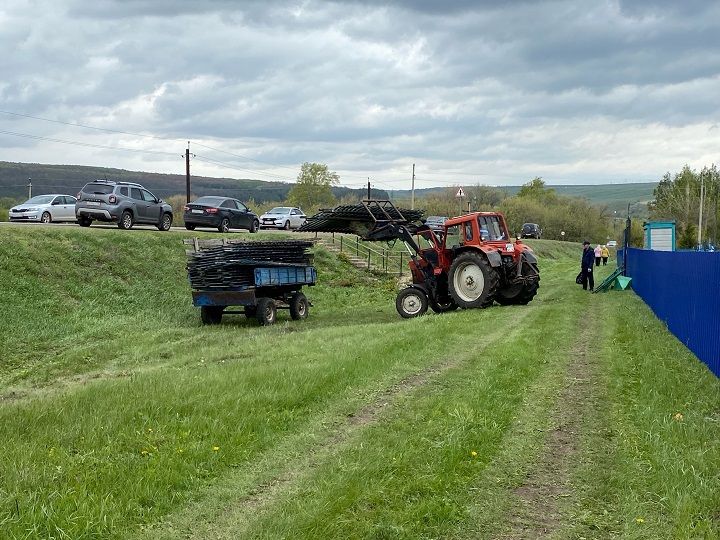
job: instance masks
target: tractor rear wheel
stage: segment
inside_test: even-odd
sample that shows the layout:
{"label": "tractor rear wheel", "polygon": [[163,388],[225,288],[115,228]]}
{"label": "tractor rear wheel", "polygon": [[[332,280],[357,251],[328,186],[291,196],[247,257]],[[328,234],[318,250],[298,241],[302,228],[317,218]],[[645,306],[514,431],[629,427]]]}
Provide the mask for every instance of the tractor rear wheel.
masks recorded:
{"label": "tractor rear wheel", "polygon": [[421,316],[427,311],[428,305],[428,299],[426,294],[421,289],[414,287],[409,287],[400,291],[396,299],[396,309],[402,318],[411,318]]}
{"label": "tractor rear wheel", "polygon": [[449,292],[456,305],[465,309],[486,307],[491,305],[497,289],[499,281],[498,275],[483,255],[477,252],[468,251],[459,255],[452,263],[449,273]]}

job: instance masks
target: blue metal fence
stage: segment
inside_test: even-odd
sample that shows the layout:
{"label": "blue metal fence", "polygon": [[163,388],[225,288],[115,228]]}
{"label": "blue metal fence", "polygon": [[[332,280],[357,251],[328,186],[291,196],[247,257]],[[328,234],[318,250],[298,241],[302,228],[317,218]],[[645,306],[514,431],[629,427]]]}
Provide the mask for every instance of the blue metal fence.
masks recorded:
{"label": "blue metal fence", "polygon": [[[720,378],[720,252],[668,252],[628,248],[626,275],[632,277],[632,288],[645,302],[660,319],[667,323],[668,329]],[[618,255],[618,261],[622,260],[622,255]]]}

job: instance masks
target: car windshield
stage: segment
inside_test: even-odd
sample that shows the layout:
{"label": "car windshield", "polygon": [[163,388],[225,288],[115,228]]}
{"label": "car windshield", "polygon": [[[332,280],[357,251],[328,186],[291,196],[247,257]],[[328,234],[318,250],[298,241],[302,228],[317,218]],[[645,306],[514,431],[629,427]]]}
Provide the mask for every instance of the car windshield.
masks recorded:
{"label": "car windshield", "polygon": [[25,202],[24,204],[48,204],[54,199],[54,195],[44,195],[40,196],[37,196],[30,199]]}
{"label": "car windshield", "polygon": [[267,212],[267,214],[286,214],[290,213],[291,209],[290,207],[275,207]]}
{"label": "car windshield", "polygon": [[215,206],[221,205],[225,198],[208,196],[209,197],[201,197],[191,203],[192,204]]}
{"label": "car windshield", "polygon": [[108,194],[112,193],[114,189],[114,185],[104,184],[99,184],[89,183],[81,190],[85,193],[94,194]]}

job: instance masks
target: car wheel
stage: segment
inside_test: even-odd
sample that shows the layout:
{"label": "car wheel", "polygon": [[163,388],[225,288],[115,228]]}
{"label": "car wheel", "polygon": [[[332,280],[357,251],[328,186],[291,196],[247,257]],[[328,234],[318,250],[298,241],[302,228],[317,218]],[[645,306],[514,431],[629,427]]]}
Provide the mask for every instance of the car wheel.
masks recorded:
{"label": "car wheel", "polygon": [[230,222],[228,218],[223,218],[219,226],[218,227],[219,232],[224,233],[228,233],[230,229]]}
{"label": "car wheel", "polygon": [[131,229],[133,225],[133,217],[131,211],[125,210],[122,214],[119,222],[118,223],[118,227],[122,229],[127,230]]}
{"label": "car wheel", "polygon": [[91,219],[84,217],[80,218],[78,218],[77,221],[78,225],[82,227],[88,227],[91,225],[92,221]]}
{"label": "car wheel", "polygon": [[190,231],[196,230],[195,229],[196,226],[191,224],[185,224],[185,228]]}
{"label": "car wheel", "polygon": [[301,320],[307,318],[308,314],[309,306],[307,299],[303,293],[298,292],[293,294],[290,298],[289,306],[290,308],[290,315],[293,320]]}
{"label": "car wheel", "polygon": [[45,224],[48,224],[52,222],[51,214],[50,213],[46,211],[47,212],[43,212],[42,216],[40,221]]}
{"label": "car wheel", "polygon": [[249,230],[250,233],[254,233],[258,232],[259,228],[259,221],[254,219]]}
{"label": "car wheel", "polygon": [[270,298],[262,297],[258,299],[256,309],[256,318],[260,324],[260,325],[265,326],[274,324],[276,320],[276,307],[274,301]]}
{"label": "car wheel", "polygon": [[289,220],[285,222],[283,228],[285,230],[289,230],[290,228],[290,224]]}
{"label": "car wheel", "polygon": [[172,223],[172,218],[171,214],[167,213],[163,213],[160,223],[157,226],[160,231],[165,231],[165,232],[170,230]]}

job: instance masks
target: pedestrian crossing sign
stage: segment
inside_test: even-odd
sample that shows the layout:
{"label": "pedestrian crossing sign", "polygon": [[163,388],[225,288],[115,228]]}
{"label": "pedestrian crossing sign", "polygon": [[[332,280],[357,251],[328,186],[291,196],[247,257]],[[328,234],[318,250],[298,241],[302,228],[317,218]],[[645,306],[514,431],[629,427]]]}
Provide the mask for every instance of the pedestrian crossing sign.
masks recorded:
{"label": "pedestrian crossing sign", "polygon": [[456,195],[456,197],[461,198],[465,197],[465,195],[464,191],[462,187],[460,187],[457,192]]}

